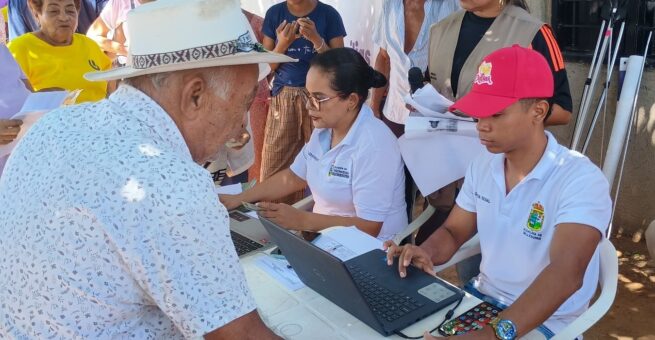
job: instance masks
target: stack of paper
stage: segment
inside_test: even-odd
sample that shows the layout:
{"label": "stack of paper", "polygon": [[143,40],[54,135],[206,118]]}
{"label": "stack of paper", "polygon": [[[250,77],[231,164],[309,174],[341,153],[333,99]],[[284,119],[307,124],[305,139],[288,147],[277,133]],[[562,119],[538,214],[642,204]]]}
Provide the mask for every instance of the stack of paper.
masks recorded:
{"label": "stack of paper", "polygon": [[448,108],[453,104],[453,102],[439,93],[431,84],[427,84],[417,90],[412,94],[409,94],[404,97],[404,101],[415,109],[419,115],[438,118],[450,118],[455,115],[448,112]]}
{"label": "stack of paper", "polygon": [[382,249],[383,243],[380,239],[375,238],[353,226],[351,227],[335,227],[324,230],[312,243],[316,246],[324,250],[343,261],[345,261],[368,252],[375,249]]}
{"label": "stack of paper", "polygon": [[459,179],[464,177],[467,169],[471,162],[481,153],[485,151],[478,138],[464,135],[435,133],[418,138],[409,138],[403,135],[399,140],[401,154],[406,165],[422,195],[426,196]]}

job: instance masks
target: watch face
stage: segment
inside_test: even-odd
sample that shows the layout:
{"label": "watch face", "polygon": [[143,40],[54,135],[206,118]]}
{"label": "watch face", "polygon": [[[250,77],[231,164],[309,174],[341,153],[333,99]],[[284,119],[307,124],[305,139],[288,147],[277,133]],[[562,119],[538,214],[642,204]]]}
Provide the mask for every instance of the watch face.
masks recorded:
{"label": "watch face", "polygon": [[500,320],[497,324],[496,328],[496,332],[498,336],[504,340],[511,340],[515,339],[516,335],[516,329],[513,323],[509,320]]}

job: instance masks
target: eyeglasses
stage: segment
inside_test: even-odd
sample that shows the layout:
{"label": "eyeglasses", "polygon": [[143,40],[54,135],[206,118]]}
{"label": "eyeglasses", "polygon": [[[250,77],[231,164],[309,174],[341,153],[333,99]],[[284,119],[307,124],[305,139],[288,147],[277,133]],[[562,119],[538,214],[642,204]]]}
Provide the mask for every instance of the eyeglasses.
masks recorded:
{"label": "eyeglasses", "polygon": [[320,99],[310,94],[309,96],[309,100],[307,101],[306,108],[309,110],[316,111],[320,111],[320,104],[329,100],[339,97],[339,95],[334,96],[332,97],[320,98]]}

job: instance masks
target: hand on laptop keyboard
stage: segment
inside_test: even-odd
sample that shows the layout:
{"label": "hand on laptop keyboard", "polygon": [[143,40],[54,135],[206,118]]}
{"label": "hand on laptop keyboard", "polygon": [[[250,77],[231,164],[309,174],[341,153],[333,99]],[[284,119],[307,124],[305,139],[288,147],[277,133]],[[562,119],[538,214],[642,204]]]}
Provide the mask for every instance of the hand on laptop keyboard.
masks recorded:
{"label": "hand on laptop keyboard", "polygon": [[403,278],[408,274],[406,269],[409,265],[413,265],[418,268],[429,274],[429,275],[436,276],[430,254],[426,252],[423,248],[413,245],[397,246],[394,241],[389,240],[384,243],[383,249],[387,251],[387,264],[391,267],[394,263],[394,259],[398,256],[398,260],[397,264],[400,276]]}

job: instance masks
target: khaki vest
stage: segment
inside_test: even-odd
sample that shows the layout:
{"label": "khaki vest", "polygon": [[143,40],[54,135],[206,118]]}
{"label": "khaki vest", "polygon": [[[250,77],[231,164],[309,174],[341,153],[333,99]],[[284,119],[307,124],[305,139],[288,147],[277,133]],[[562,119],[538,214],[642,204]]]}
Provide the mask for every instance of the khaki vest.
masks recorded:
{"label": "khaki vest", "polygon": [[465,11],[461,10],[452,14],[438,23],[431,26],[429,45],[429,67],[431,83],[441,94],[453,101],[461,97],[470,91],[473,80],[484,57],[501,48],[517,44],[526,47],[530,46],[536,34],[544,24],[519,7],[513,6],[506,6],[501,13],[494,21],[487,32],[468,57],[464,64],[459,77],[457,98],[454,98],[451,83],[451,78],[454,55]]}

